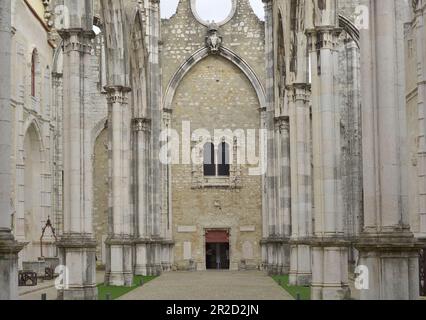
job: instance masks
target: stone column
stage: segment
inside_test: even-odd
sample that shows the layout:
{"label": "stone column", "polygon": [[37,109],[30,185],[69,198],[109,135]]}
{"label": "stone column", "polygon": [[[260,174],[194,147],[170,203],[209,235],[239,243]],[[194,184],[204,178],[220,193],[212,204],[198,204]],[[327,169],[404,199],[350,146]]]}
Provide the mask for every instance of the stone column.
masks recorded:
{"label": "stone column", "polygon": [[134,120],[134,128],[136,139],[137,148],[136,152],[137,162],[137,228],[136,251],[136,260],[135,275],[149,275],[147,256],[147,245],[149,241],[149,237],[147,221],[148,217],[148,194],[147,192],[149,187],[148,176],[149,142],[150,136],[150,120],[145,118],[139,118]]}
{"label": "stone column", "polygon": [[106,282],[115,286],[131,286],[133,282],[132,255],[132,246],[133,242],[131,226],[132,226],[130,207],[130,147],[131,117],[127,99],[130,88],[119,86],[110,86],[105,88],[108,96],[108,111],[109,117],[108,124],[110,148],[109,152],[110,174],[110,210],[112,218],[110,226],[110,234],[106,242],[108,249]]}
{"label": "stone column", "polygon": [[78,12],[71,12],[71,28],[59,31],[63,41],[63,66],[64,108],[63,112],[64,170],[64,231],[58,246],[62,250],[63,262],[67,269],[68,283],[62,293],[64,300],[86,300],[97,299],[96,274],[96,242],[93,235],[92,216],[92,196],[93,192],[90,129],[86,122],[87,116],[92,110],[90,98],[89,68],[91,55],[92,41],[94,34],[92,30],[92,21],[83,17],[92,17],[91,2],[87,1],[86,6],[80,7]]}
{"label": "stone column", "polygon": [[348,285],[348,244],[344,237],[344,215],[342,193],[341,158],[339,94],[337,84],[338,60],[336,47],[340,30],[338,29],[337,0],[314,0],[314,29],[308,31],[308,38],[311,55],[312,91],[313,152],[314,170],[314,192],[315,216],[314,237],[312,241],[312,299],[319,300],[336,300],[346,298],[349,292]]}
{"label": "stone column", "polygon": [[418,101],[419,126],[418,141],[418,170],[419,202],[420,233],[422,237],[426,237],[426,154],[426,0],[418,0],[415,9],[416,42],[417,46],[416,51],[417,55]]}
{"label": "stone column", "polygon": [[11,216],[12,212],[11,203],[11,181],[12,131],[12,109],[10,101],[11,95],[11,39],[12,35],[11,22],[11,0],[5,0],[0,3],[0,76],[0,181],[0,289],[0,300],[13,300],[18,299],[18,252],[23,248],[15,241],[11,231]]}
{"label": "stone column", "polygon": [[311,281],[311,252],[308,240],[312,232],[312,190],[311,155],[311,139],[309,97],[309,86],[306,84],[292,84],[288,88],[291,128],[293,128],[291,138],[291,182],[292,186],[291,191],[291,220],[292,224],[291,245],[291,258],[290,275],[289,280],[291,285],[306,286],[310,285]]}
{"label": "stone column", "polygon": [[270,272],[274,272],[274,268],[276,252],[273,238],[276,238],[277,227],[276,222],[276,187],[277,189],[275,166],[276,162],[274,124],[275,115],[274,98],[274,50],[273,27],[273,1],[269,0],[262,0],[265,8],[265,44],[266,66],[266,121],[267,139],[266,158],[267,164],[265,182],[265,192],[266,200],[264,203],[266,206],[266,215],[267,229],[267,238],[263,240],[263,245],[266,246],[266,267]]}
{"label": "stone column", "polygon": [[276,136],[277,164],[277,197],[276,201],[277,205],[277,218],[278,236],[279,240],[277,246],[278,264],[278,268],[277,272],[280,274],[288,274],[290,269],[290,248],[289,243],[291,232],[291,207],[290,209],[291,199],[290,172],[290,130],[288,117],[280,117],[276,119],[276,128],[275,132]]}
{"label": "stone column", "polygon": [[387,1],[367,1],[370,17],[369,28],[361,30],[361,61],[363,148],[364,212],[364,227],[357,246],[360,252],[360,264],[368,268],[369,282],[369,290],[361,290],[361,299],[398,300],[419,299],[419,254],[414,237],[410,230],[408,214],[404,164],[406,155],[401,151],[405,143],[404,70],[403,49],[403,24],[397,16],[404,4],[402,0],[389,0]]}
{"label": "stone column", "polygon": [[162,232],[162,197],[163,189],[162,180],[164,167],[161,163],[159,158],[160,146],[160,134],[162,129],[161,104],[161,75],[159,47],[160,37],[160,25],[161,21],[159,9],[160,0],[149,0],[147,10],[148,16],[147,20],[148,64],[147,66],[149,87],[148,96],[148,115],[153,123],[151,127],[152,133],[150,138],[151,154],[150,179],[151,183],[150,188],[150,195],[151,199],[150,203],[148,224],[151,244],[148,247],[149,252],[148,256],[150,257],[148,261],[150,274],[156,275],[162,273],[162,249],[163,245]]}

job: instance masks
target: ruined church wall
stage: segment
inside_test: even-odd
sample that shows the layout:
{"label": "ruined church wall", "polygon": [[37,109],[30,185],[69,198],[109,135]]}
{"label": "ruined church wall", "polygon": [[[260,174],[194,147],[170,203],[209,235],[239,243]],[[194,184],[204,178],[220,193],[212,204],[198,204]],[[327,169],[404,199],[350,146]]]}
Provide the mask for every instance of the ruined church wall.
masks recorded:
{"label": "ruined church wall", "polygon": [[[243,259],[250,268],[257,268],[261,262],[260,242],[262,234],[262,197],[261,176],[248,176],[248,166],[230,167],[241,180],[239,188],[228,181],[222,187],[214,187],[204,184],[204,177],[194,177],[200,169],[196,169],[191,165],[172,165],[172,201],[174,253],[177,268],[188,268],[190,259],[194,261],[198,269],[205,270],[205,242],[204,233],[206,229],[230,229],[230,269],[239,269]],[[183,79],[177,89],[172,105],[172,126],[180,135],[182,128],[182,121],[191,121],[191,131],[200,128],[205,128],[211,131],[215,129],[259,129],[261,123],[258,98],[252,84],[237,66],[220,56],[209,56],[194,66]],[[180,66],[197,50],[204,47],[207,28],[198,22],[193,15],[188,0],[182,0],[175,15],[169,20],[162,20],[162,52],[161,59],[163,92],[167,90],[167,85]],[[223,46],[230,49],[246,61],[255,72],[263,85],[265,80],[264,25],[253,12],[248,1],[239,0],[234,18],[218,30],[223,39]],[[194,188],[194,179],[201,179],[196,182]]]}

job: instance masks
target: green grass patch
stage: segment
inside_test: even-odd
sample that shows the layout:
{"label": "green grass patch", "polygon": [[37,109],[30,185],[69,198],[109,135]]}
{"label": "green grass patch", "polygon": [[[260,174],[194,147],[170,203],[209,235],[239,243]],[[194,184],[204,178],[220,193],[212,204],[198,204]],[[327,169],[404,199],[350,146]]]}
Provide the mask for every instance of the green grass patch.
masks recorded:
{"label": "green grass patch", "polygon": [[306,287],[292,286],[289,285],[289,277],[290,276],[286,275],[278,276],[272,276],[273,279],[279,284],[281,284],[281,287],[286,291],[295,299],[297,299],[299,293],[300,299],[301,300],[310,300],[311,294],[311,292],[310,287]]}
{"label": "green grass patch", "polygon": [[100,284],[96,287],[98,287],[98,299],[101,300],[107,300],[107,296],[109,293],[111,301],[112,300],[114,300],[134,290],[140,286],[141,281],[145,284],[150,281],[156,278],[156,276],[134,276],[133,279],[133,284],[131,287],[111,286],[107,286],[104,284]]}

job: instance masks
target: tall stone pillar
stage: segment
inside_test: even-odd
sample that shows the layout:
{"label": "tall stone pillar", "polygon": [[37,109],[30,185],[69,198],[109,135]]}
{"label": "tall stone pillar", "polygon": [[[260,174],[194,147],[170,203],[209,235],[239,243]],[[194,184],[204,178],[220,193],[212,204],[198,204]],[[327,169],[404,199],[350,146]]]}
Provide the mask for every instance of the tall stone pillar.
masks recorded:
{"label": "tall stone pillar", "polygon": [[62,293],[63,299],[70,300],[86,300],[97,299],[96,274],[96,242],[93,234],[92,217],[92,185],[91,136],[87,115],[92,112],[90,97],[89,69],[94,32],[92,31],[93,19],[92,1],[85,1],[81,6],[75,6],[74,1],[64,0],[64,4],[69,10],[70,17],[69,24],[65,29],[60,30],[60,34],[63,40],[63,77],[64,97],[63,123],[64,159],[64,231],[58,245],[62,252],[63,262],[66,267],[65,287]]}
{"label": "tall stone pillar", "polygon": [[419,127],[418,148],[418,168],[419,204],[420,232],[422,237],[426,237],[426,154],[426,0],[418,0],[414,8],[415,14],[416,38],[416,42],[417,46],[416,51],[417,56],[418,100]]}
{"label": "tall stone pillar", "polygon": [[161,19],[160,16],[160,0],[149,0],[147,9],[148,17],[147,25],[148,59],[148,80],[149,84],[148,97],[148,114],[152,123],[151,127],[150,150],[152,155],[149,176],[151,183],[149,192],[150,192],[151,201],[149,202],[148,225],[150,237],[150,243],[148,246],[148,258],[149,273],[153,275],[159,274],[163,271],[162,266],[162,252],[164,241],[162,237],[162,200],[163,187],[162,183],[163,171],[165,167],[160,161],[159,155],[160,151],[160,134],[162,129],[161,104],[161,86],[160,49],[159,44],[161,35],[160,30]]}
{"label": "tall stone pillar", "polygon": [[131,286],[133,281],[133,267],[134,213],[131,203],[131,160],[134,156],[131,151],[133,135],[132,116],[133,109],[128,102],[130,89],[130,60],[131,36],[132,32],[130,28],[135,18],[137,5],[120,1],[101,0],[104,27],[107,67],[107,85],[105,89],[107,93],[108,111],[109,161],[109,234],[106,241],[107,255],[105,282],[110,285],[117,286]]}
{"label": "tall stone pillar", "polygon": [[5,0],[0,3],[0,75],[0,289],[0,300],[14,300],[18,298],[18,252],[23,248],[15,241],[11,231],[11,215],[12,211],[11,204],[11,161],[12,149],[11,142],[13,141],[12,136],[12,110],[10,102],[11,94],[11,39],[12,35],[11,24],[11,0]]}
{"label": "tall stone pillar", "polygon": [[137,238],[135,242],[136,244],[136,260],[135,275],[149,275],[147,255],[147,247],[149,243],[148,220],[148,193],[149,185],[148,174],[149,144],[151,123],[149,119],[143,118],[134,119],[134,129],[136,138],[137,152],[136,150],[137,164]]}
{"label": "tall stone pillar", "polygon": [[338,99],[339,93],[337,87],[337,52],[336,47],[340,31],[338,27],[337,4],[336,0],[314,0],[314,28],[308,31],[308,38],[311,57],[312,91],[312,130],[313,142],[315,223],[314,228],[314,236],[312,240],[312,298],[318,300],[336,300],[346,298],[349,292],[348,285],[348,244],[345,240],[344,225],[343,226],[344,216],[342,192],[340,125],[340,116]]}
{"label": "tall stone pillar", "polygon": [[276,135],[277,171],[277,197],[276,201],[277,211],[277,227],[278,241],[276,246],[277,256],[277,274],[288,274],[290,269],[290,248],[289,243],[291,232],[291,207],[290,209],[291,199],[290,172],[290,130],[288,117],[280,117],[276,119],[275,137]]}
{"label": "tall stone pillar", "polygon": [[130,159],[131,123],[130,109],[128,103],[128,94],[131,90],[129,88],[121,86],[110,86],[105,88],[108,96],[108,112],[109,118],[108,122],[110,151],[109,149],[110,187],[110,210],[112,219],[110,222],[110,234],[106,242],[108,249],[107,259],[106,282],[115,286],[131,286],[133,282],[132,247],[133,242],[132,231],[132,217],[130,209]]}
{"label": "tall stone pillar", "polygon": [[309,88],[308,84],[296,83],[289,86],[288,88],[291,128],[293,128],[291,138],[291,182],[292,186],[291,193],[291,216],[292,230],[291,237],[291,256],[290,275],[289,280],[291,285],[308,286],[311,284],[311,252],[308,240],[312,234],[312,192],[311,147],[310,113],[309,102]]}
{"label": "tall stone pillar", "polygon": [[399,300],[418,299],[419,293],[419,265],[417,244],[410,230],[407,206],[407,199],[405,183],[406,176],[404,166],[406,154],[401,151],[405,142],[404,72],[403,47],[403,24],[397,16],[405,2],[401,0],[375,1],[366,1],[370,15],[369,28],[361,30],[361,50],[363,153],[364,207],[364,227],[357,246],[360,252],[360,264],[368,268],[369,290],[361,290],[361,299]]}
{"label": "tall stone pillar", "polygon": [[277,235],[276,208],[276,198],[277,194],[276,189],[277,188],[275,166],[276,162],[275,143],[275,132],[274,128],[275,124],[274,89],[274,50],[273,27],[273,0],[263,0],[265,11],[265,43],[266,65],[266,125],[267,135],[266,162],[267,166],[266,171],[264,196],[267,200],[263,202],[267,209],[263,211],[266,216],[264,219],[267,225],[264,225],[266,237],[263,241],[266,261],[264,263],[267,270],[271,272],[275,272],[276,266],[276,243],[273,242]]}

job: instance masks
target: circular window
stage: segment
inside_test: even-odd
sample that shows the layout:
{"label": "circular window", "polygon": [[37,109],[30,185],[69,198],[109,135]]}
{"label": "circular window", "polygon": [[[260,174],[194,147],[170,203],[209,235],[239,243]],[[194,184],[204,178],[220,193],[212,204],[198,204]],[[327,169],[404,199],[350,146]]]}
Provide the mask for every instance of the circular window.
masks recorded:
{"label": "circular window", "polygon": [[230,21],[235,13],[236,9],[236,0],[191,0],[191,8],[194,15],[197,20],[201,23],[206,26],[214,22],[219,26],[223,25]]}

